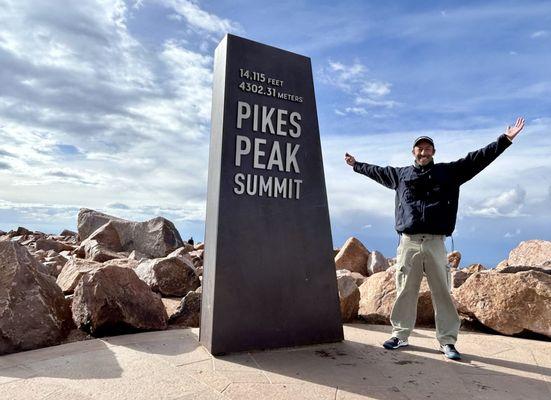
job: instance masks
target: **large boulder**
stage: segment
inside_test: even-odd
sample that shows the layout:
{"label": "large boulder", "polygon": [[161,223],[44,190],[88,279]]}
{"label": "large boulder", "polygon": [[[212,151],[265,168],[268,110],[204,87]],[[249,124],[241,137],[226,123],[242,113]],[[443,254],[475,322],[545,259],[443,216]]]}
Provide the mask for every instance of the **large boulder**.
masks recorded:
{"label": "large boulder", "polygon": [[[360,299],[358,315],[368,323],[383,324],[390,324],[390,316],[396,297],[395,268],[391,268],[381,273],[377,273],[371,276],[359,287],[360,293]],[[417,314],[416,325],[432,326],[434,323],[434,312],[429,288],[425,278],[422,279],[417,305]]]}
{"label": "large boulder", "polygon": [[94,231],[90,236],[83,240],[76,252],[78,257],[90,259],[94,261],[101,262],[107,261],[113,259],[124,257],[125,256],[118,254],[123,250],[118,232],[115,227],[113,222],[109,221]]}
{"label": "large boulder", "polygon": [[172,314],[169,320],[169,324],[176,324],[181,326],[192,327],[199,327],[200,323],[201,297],[201,293],[197,292],[191,291],[181,300],[180,304],[174,314]]}
{"label": "large boulder", "polygon": [[134,270],[139,278],[149,285],[153,291],[157,292],[164,296],[185,296],[190,291],[197,289],[201,283],[192,266],[191,266],[178,257],[168,257],[142,261]]}
{"label": "large boulder", "polygon": [[72,306],[73,319],[79,328],[88,332],[95,336],[124,333],[145,330],[151,330],[166,329],[168,316],[160,297],[152,292],[145,282],[139,279],[135,272],[131,269],[111,265],[86,273],[81,279],[75,290]]}
{"label": "large boulder", "polygon": [[61,290],[56,284],[54,278],[39,271],[40,264],[23,246],[13,242],[0,242],[0,355],[4,354],[58,344],[66,337],[73,325],[70,310]]}
{"label": "large boulder", "polygon": [[368,275],[371,275],[380,272],[386,271],[390,266],[388,261],[383,254],[378,251],[372,251],[369,255],[367,261],[367,271]]}
{"label": "large boulder", "polygon": [[340,307],[342,322],[349,322],[357,318],[360,298],[360,292],[353,276],[343,275],[337,278],[339,300],[340,302]]}
{"label": "large boulder", "polygon": [[78,231],[80,239],[83,240],[90,236],[98,228],[110,221],[112,222],[119,235],[123,250],[130,252],[134,250],[146,255],[151,258],[157,258],[164,257],[176,249],[183,246],[183,242],[178,232],[173,223],[166,219],[161,217],[157,217],[144,222],[133,222],[88,209],[80,209],[78,216]]}
{"label": "large boulder", "polygon": [[454,295],[459,304],[458,311],[470,317],[474,317],[484,325],[502,334],[511,335],[527,331],[534,332],[551,337],[551,276],[540,272],[532,271],[526,271],[513,274],[501,273],[475,273],[458,289],[454,291]]}
{"label": "large boulder", "polygon": [[369,254],[368,250],[358,239],[351,237],[344,244],[335,258],[335,263],[336,269],[346,269],[352,272],[358,272],[365,276],[368,276],[367,267],[367,262]]}
{"label": "large boulder", "polygon": [[60,287],[64,294],[69,294],[73,293],[83,275],[98,269],[103,265],[100,263],[95,261],[73,257],[65,265],[57,278],[57,285]]}
{"label": "large boulder", "polygon": [[521,243],[509,253],[509,257],[507,262],[509,266],[551,266],[551,241],[541,240],[529,240],[521,242]]}

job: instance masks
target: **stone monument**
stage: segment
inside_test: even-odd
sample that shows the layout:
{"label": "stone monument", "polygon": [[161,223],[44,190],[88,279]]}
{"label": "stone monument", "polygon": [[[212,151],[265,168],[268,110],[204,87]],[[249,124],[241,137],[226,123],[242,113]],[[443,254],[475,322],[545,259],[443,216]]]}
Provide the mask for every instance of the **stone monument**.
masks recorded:
{"label": "stone monument", "polygon": [[212,106],[212,121],[208,177],[208,187],[200,342],[214,355],[231,352],[339,341],[343,339],[320,141],[310,58],[227,34],[215,51]]}

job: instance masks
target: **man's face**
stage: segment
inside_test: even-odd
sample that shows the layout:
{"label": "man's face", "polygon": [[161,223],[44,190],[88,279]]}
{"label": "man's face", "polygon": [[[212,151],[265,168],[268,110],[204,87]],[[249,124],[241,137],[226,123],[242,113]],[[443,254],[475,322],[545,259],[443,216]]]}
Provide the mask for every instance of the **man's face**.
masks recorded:
{"label": "man's face", "polygon": [[420,141],[413,147],[412,153],[415,159],[419,165],[424,166],[430,163],[433,159],[433,155],[435,154],[435,150],[433,146],[428,142],[424,141]]}

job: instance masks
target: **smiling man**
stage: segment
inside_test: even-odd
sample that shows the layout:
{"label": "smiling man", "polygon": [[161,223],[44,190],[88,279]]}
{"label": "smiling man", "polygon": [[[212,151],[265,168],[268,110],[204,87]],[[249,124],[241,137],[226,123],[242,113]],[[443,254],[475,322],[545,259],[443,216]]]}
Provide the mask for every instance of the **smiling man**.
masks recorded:
{"label": "smiling man", "polygon": [[397,295],[390,318],[393,328],[392,337],[382,345],[388,349],[396,349],[408,345],[408,338],[413,330],[416,318],[418,293],[423,275],[427,277],[435,310],[436,336],[442,352],[448,359],[458,360],[462,357],[455,347],[460,325],[460,320],[450,295],[450,273],[447,263],[445,238],[453,233],[456,221],[460,186],[471,179],[485,168],[501,154],[524,127],[524,119],[519,117],[514,126],[507,127],[506,132],[495,141],[483,148],[469,153],[463,158],[449,163],[434,163],[433,157],[436,152],[433,140],[427,136],[418,137],[413,144],[414,165],[404,167],[384,167],[356,161],[352,155],[345,153],[345,161],[357,172],[363,174],[388,188],[395,190],[395,229],[401,236],[396,259],[396,287]]}

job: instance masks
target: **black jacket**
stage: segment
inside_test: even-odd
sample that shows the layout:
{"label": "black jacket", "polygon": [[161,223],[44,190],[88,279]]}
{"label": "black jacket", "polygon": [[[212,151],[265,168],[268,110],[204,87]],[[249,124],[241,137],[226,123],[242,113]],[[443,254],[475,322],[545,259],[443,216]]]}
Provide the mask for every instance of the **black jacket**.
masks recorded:
{"label": "black jacket", "polygon": [[396,191],[395,202],[395,229],[399,233],[415,234],[419,233],[438,234],[450,236],[454,230],[456,222],[460,185],[471,179],[499,156],[512,143],[505,135],[501,135],[496,141],[481,149],[468,153],[466,157],[450,163],[431,163],[425,166],[414,165],[405,167],[382,167],[365,163],[356,162],[353,167],[355,172],[363,174],[385,186]]}

